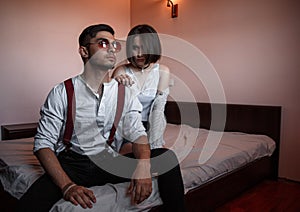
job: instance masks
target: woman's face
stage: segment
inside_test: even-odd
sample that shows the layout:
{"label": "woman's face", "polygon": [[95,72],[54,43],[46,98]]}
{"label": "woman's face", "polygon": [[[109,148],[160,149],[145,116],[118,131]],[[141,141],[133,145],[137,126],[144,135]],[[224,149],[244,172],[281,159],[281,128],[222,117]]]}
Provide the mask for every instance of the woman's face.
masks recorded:
{"label": "woman's face", "polygon": [[148,64],[145,64],[146,62],[145,50],[141,39],[140,36],[135,36],[133,40],[132,49],[132,56],[134,61],[138,68],[143,68],[143,67]]}

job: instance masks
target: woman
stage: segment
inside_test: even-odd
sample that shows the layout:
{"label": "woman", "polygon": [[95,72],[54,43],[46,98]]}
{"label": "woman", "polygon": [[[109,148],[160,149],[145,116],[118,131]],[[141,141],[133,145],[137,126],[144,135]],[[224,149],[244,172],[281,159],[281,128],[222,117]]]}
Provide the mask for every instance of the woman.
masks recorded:
{"label": "woman", "polygon": [[[168,94],[169,94],[169,74],[170,76],[169,68],[158,63],[158,62],[161,57],[161,44],[157,33],[153,27],[144,24],[142,25],[138,25],[131,29],[126,40],[126,52],[129,63],[118,67],[114,72],[115,79],[121,83],[127,85],[131,85],[143,107],[142,116],[142,120],[147,131],[149,141],[151,149],[164,147],[163,133],[165,129],[166,123],[164,116],[164,109]],[[121,155],[132,151],[131,143],[124,139],[119,151]]]}
{"label": "woman", "polygon": [[[169,90],[169,69],[165,66],[158,63],[161,56],[161,44],[157,33],[150,25],[138,25],[131,29],[126,40],[126,52],[129,63],[116,68],[114,72],[115,79],[121,83],[127,85],[131,85],[143,107],[142,114],[142,120],[146,130],[151,149],[151,156],[157,160],[162,160],[157,163],[164,170],[164,168],[161,162],[166,161],[174,166],[170,172],[161,175],[162,172],[157,173],[166,180],[158,180],[158,184],[160,195],[163,201],[164,211],[185,211],[184,206],[184,189],[179,165],[175,154],[170,150],[164,148],[163,134],[165,129],[166,123],[164,115],[164,110]],[[132,152],[132,144],[124,138],[122,144],[116,145],[120,154],[126,154]],[[165,159],[163,155],[170,155]],[[167,158],[174,158],[174,160],[170,160]]]}

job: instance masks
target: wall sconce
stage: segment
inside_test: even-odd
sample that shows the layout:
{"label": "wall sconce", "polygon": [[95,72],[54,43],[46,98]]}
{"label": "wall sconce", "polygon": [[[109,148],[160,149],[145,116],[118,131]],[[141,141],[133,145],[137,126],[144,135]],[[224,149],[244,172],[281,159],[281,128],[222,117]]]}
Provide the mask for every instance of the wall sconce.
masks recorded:
{"label": "wall sconce", "polygon": [[171,7],[171,17],[173,18],[178,17],[178,4],[175,4],[175,6],[171,0],[167,0],[167,7]]}

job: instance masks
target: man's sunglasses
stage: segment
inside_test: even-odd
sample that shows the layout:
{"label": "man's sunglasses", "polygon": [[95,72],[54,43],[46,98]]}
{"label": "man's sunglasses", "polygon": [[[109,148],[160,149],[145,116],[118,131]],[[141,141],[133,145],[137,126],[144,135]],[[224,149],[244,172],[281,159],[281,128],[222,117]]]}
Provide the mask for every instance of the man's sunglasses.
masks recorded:
{"label": "man's sunglasses", "polygon": [[107,49],[106,50],[110,48],[110,45],[112,45],[112,46],[115,50],[115,52],[120,52],[121,50],[121,43],[118,41],[114,41],[110,43],[108,39],[104,38],[100,38],[97,42],[93,43],[87,43],[90,44],[97,44],[99,48],[103,49]]}

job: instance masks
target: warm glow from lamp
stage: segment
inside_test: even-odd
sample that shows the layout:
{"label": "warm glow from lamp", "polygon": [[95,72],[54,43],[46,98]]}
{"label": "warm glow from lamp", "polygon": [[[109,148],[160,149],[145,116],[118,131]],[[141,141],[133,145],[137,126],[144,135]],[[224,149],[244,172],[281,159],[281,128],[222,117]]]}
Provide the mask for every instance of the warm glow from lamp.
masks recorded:
{"label": "warm glow from lamp", "polygon": [[167,7],[171,7],[171,17],[173,18],[178,17],[178,4],[174,4],[172,0],[167,0]]}

